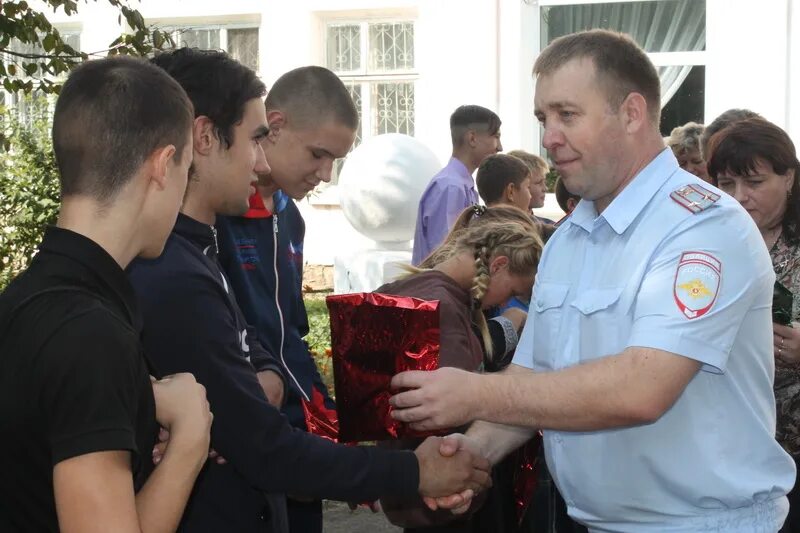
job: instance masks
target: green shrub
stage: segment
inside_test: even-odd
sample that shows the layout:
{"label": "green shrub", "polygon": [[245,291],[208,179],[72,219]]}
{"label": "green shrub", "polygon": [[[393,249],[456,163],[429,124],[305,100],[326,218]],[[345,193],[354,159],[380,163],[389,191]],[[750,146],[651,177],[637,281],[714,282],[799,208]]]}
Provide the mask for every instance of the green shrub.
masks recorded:
{"label": "green shrub", "polygon": [[322,293],[305,293],[304,300],[309,320],[309,332],[305,338],[309,345],[310,352],[314,358],[323,380],[328,387],[329,391],[333,394],[333,372],[330,352],[331,344],[329,315],[325,301],[325,298],[330,292]]}
{"label": "green shrub", "polygon": [[549,172],[545,175],[545,180],[547,191],[552,193],[555,192],[555,186],[556,182],[559,177],[558,171],[554,168],[551,168]]}
{"label": "green shrub", "polygon": [[46,226],[56,222],[59,203],[59,188],[58,173],[53,153],[50,135],[51,123],[48,99],[42,97],[28,101],[26,106],[27,116],[25,121],[21,122],[14,113],[4,113],[2,127],[12,147],[7,151],[0,150],[0,291],[21,271],[27,267],[37,248]]}

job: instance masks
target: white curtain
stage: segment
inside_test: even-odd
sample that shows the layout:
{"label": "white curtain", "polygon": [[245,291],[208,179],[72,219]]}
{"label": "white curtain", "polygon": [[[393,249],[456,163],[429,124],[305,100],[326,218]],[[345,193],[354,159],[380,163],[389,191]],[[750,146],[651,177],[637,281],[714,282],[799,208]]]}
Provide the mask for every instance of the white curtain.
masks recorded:
{"label": "white curtain", "polygon": [[[606,29],[628,33],[648,52],[700,51],[705,48],[705,0],[659,0],[655,1],[621,2],[598,4],[555,6],[543,9],[542,47],[559,36],[588,29]],[[662,98],[661,105],[665,106],[675,94],[691,70],[692,66],[670,66],[659,68]]]}

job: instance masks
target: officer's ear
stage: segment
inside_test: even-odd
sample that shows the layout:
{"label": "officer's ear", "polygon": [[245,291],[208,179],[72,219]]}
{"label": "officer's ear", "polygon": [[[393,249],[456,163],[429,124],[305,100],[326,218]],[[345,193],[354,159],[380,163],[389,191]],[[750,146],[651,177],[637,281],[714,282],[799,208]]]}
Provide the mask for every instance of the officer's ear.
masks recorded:
{"label": "officer's ear", "polygon": [[635,134],[643,130],[649,124],[648,107],[647,102],[642,94],[635,92],[631,92],[623,101],[620,108],[620,111],[625,129],[628,134]]}

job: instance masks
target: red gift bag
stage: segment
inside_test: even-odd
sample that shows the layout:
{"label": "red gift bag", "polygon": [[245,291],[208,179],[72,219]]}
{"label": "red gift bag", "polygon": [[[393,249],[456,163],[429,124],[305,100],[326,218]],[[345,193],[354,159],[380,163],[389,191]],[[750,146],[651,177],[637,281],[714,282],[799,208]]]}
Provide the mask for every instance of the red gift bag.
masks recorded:
{"label": "red gift bag", "polygon": [[407,370],[434,370],[438,368],[440,339],[439,320],[439,302],[373,293],[357,293],[329,296],[326,301],[330,313],[333,367],[337,410],[339,418],[339,438],[341,442],[369,441],[426,436],[433,433],[416,432],[391,418],[389,400],[391,395],[390,382],[394,375]]}

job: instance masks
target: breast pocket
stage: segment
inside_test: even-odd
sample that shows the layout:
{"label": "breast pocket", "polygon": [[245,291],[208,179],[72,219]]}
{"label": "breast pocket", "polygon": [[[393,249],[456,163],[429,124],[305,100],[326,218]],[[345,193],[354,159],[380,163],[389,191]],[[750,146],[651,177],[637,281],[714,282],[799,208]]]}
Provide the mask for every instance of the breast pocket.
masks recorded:
{"label": "breast pocket", "polygon": [[540,282],[535,286],[531,303],[531,311],[535,312],[534,335],[533,340],[535,369],[552,370],[559,368],[556,362],[561,354],[559,350],[563,347],[560,340],[562,325],[563,308],[569,289],[569,285],[563,284]]}
{"label": "breast pocket", "polygon": [[625,347],[629,325],[622,300],[623,287],[609,287],[583,290],[570,305],[580,313],[579,318],[580,345],[578,349],[580,361],[584,361],[621,352]]}

